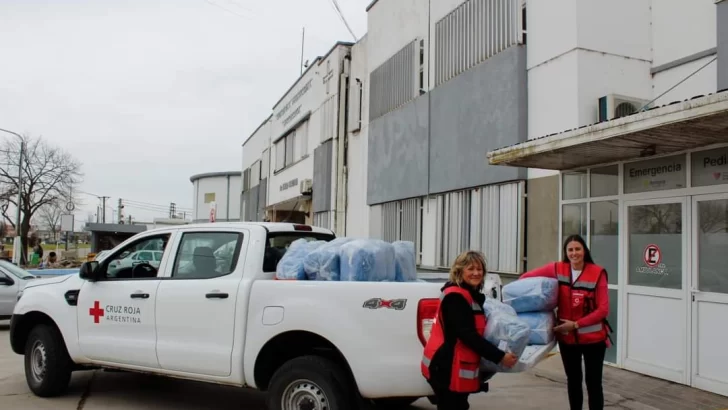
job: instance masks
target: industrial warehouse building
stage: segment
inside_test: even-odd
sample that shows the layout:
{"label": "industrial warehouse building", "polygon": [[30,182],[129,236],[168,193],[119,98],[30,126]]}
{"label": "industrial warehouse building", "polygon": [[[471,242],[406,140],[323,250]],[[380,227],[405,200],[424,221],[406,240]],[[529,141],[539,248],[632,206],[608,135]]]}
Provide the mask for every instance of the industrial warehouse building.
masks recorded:
{"label": "industrial warehouse building", "polygon": [[[721,318],[728,314],[728,272],[721,268],[728,246],[728,91],[728,51],[728,1],[698,0],[527,1],[523,0],[376,0],[368,8],[368,33],[355,44],[338,43],[330,54],[313,63],[243,146],[243,220],[295,220],[330,227],[339,235],[415,241],[421,268],[444,269],[464,248],[484,251],[491,271],[513,276],[561,257],[561,241],[572,232],[586,237],[596,260],[609,271],[610,315],[615,345],[607,351],[607,363],[728,396],[728,355],[723,354]],[[309,129],[304,147],[297,134]],[[334,130],[326,134],[320,126],[321,122]]]}
{"label": "industrial warehouse building", "polygon": [[242,178],[241,171],[227,171],[223,172],[212,172],[194,175],[190,179],[193,185],[193,214],[192,219],[193,223],[215,221],[239,221],[241,213],[241,188]]}

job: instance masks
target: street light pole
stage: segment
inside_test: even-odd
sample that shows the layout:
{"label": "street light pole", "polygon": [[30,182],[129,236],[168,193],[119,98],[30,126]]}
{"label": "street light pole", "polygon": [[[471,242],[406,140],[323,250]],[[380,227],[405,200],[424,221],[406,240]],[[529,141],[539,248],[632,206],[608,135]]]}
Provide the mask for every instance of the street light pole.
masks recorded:
{"label": "street light pole", "polygon": [[21,225],[20,219],[22,195],[22,168],[25,142],[22,136],[14,132],[0,128],[1,131],[15,135],[20,139],[20,149],[18,165],[18,193],[16,211],[16,224],[15,235],[13,243],[13,263],[20,266],[22,259]]}

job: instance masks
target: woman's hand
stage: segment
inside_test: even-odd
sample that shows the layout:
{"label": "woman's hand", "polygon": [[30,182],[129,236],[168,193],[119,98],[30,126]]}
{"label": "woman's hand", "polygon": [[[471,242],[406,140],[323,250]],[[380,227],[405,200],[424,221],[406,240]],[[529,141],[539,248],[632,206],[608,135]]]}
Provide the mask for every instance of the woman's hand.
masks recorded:
{"label": "woman's hand", "polygon": [[505,354],[505,355],[501,361],[501,365],[507,368],[511,368],[517,363],[518,359],[516,356],[509,352]]}
{"label": "woman's hand", "polygon": [[576,329],[576,322],[568,320],[562,319],[561,320],[563,323],[553,328],[554,332],[560,332],[565,334]]}

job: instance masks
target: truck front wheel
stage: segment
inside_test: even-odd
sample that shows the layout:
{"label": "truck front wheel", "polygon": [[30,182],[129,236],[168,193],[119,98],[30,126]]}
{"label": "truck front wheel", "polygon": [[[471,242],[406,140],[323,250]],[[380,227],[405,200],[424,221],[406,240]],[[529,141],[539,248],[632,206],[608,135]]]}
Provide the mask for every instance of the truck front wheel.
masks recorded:
{"label": "truck front wheel", "polygon": [[68,387],[72,371],[72,363],[67,351],[61,334],[55,327],[45,324],[41,324],[34,327],[31,331],[26,342],[24,358],[26,381],[31,391],[36,395],[42,397],[52,397],[62,394]]}
{"label": "truck front wheel", "polygon": [[271,380],[267,400],[268,410],[349,410],[353,408],[352,403],[351,385],[341,367],[331,360],[317,356],[303,356],[288,361],[275,372]]}

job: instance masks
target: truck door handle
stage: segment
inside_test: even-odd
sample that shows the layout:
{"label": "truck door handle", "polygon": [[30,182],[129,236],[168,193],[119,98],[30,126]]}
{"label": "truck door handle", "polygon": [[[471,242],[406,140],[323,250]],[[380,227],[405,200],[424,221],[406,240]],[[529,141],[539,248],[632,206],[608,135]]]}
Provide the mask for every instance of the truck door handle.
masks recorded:
{"label": "truck door handle", "polygon": [[207,293],[206,296],[206,298],[211,299],[215,298],[218,299],[224,299],[228,298],[229,295],[226,293]]}
{"label": "truck door handle", "polygon": [[149,298],[149,294],[145,293],[134,293],[130,295],[131,298],[136,299],[147,299]]}

